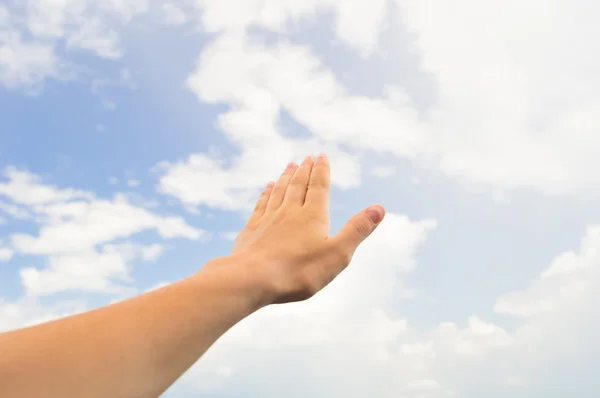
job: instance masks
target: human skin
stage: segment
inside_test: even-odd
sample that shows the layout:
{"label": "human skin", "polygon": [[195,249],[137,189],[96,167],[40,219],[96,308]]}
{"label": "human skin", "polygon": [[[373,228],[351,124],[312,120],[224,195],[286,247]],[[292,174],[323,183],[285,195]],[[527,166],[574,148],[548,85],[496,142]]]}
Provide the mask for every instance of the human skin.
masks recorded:
{"label": "human skin", "polygon": [[291,163],[275,183],[269,183],[259,198],[252,214],[237,238],[229,255],[213,259],[191,276],[157,290],[87,312],[29,327],[0,334],[0,398],[78,397],[143,398],[158,397],[204,354],[215,341],[238,322],[265,306],[309,299],[329,283],[348,266],[356,249],[374,230],[384,217],[385,211],[381,205],[374,205],[354,215],[335,236],[329,237],[330,166],[326,155],[316,158],[309,156],[299,165]]}

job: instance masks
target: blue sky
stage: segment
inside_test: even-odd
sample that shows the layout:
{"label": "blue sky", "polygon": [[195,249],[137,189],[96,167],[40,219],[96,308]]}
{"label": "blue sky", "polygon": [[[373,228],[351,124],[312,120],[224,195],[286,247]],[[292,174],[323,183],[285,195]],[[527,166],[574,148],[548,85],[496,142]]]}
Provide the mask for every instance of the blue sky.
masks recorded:
{"label": "blue sky", "polygon": [[290,161],[325,151],[332,161],[332,235],[357,211],[377,201],[387,207],[387,219],[359,250],[350,267],[330,286],[308,302],[263,309],[233,328],[165,395],[169,397],[305,396],[449,397],[507,396],[530,397],[595,396],[600,387],[591,371],[598,363],[598,277],[600,245],[598,198],[600,81],[597,76],[600,7],[595,2],[562,0],[519,2],[373,0],[203,0],[174,2],[151,0],[93,2],[86,0],[32,0],[0,4],[0,269],[0,330],[7,330],[108,304],[190,275],[212,257],[226,255],[262,188]]}

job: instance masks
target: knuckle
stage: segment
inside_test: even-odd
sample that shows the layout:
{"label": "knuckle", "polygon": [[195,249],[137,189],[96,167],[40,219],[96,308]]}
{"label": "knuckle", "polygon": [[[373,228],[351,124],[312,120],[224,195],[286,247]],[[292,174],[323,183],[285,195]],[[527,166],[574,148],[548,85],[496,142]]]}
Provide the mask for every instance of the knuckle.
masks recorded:
{"label": "knuckle", "polygon": [[290,185],[295,186],[307,185],[305,184],[307,183],[300,178],[292,178],[290,181]]}
{"label": "knuckle", "polygon": [[313,192],[321,192],[326,190],[326,188],[322,183],[322,182],[318,180],[316,181],[311,180],[308,184],[308,190],[310,190]]}
{"label": "knuckle", "polygon": [[363,220],[357,220],[352,223],[352,225],[355,229],[361,236],[368,236],[371,229],[371,226],[366,222]]}

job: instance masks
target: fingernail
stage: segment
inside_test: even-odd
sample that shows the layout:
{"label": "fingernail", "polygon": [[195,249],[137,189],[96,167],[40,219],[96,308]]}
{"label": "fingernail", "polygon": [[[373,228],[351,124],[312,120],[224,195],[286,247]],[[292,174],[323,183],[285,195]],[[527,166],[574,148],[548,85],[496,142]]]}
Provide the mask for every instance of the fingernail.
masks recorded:
{"label": "fingernail", "polygon": [[317,163],[325,158],[326,155],[323,153],[319,153],[315,161],[315,163]]}
{"label": "fingernail", "polygon": [[383,217],[383,213],[379,206],[375,206],[368,209],[367,213],[371,220],[374,224],[378,224],[382,219]]}
{"label": "fingernail", "polygon": [[296,163],[292,162],[290,162],[287,166],[288,169],[292,169],[296,168]]}
{"label": "fingernail", "polygon": [[275,182],[269,182],[266,187],[268,189],[272,188],[275,184],[273,183]]}
{"label": "fingernail", "polygon": [[308,161],[314,161],[315,159],[313,155],[309,155],[307,156],[306,156],[305,160]]}

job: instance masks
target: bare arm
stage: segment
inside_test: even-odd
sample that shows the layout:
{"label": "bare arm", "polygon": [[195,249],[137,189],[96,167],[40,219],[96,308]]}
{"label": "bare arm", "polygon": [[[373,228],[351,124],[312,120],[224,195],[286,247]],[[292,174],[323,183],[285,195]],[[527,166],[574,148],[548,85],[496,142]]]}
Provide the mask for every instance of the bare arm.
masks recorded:
{"label": "bare arm", "polygon": [[[192,276],[155,291],[85,313],[18,330],[0,334],[0,396],[4,398],[79,397],[143,398],[158,397],[207,350],[218,338],[239,321],[266,305],[307,299],[317,293],[348,265],[355,249],[377,226],[364,211],[354,216],[335,237],[328,237],[329,223],[329,165],[326,157],[316,162],[307,158],[300,167],[287,168],[274,186],[267,187],[259,199],[252,215],[236,240],[230,255],[213,259]],[[379,223],[384,214],[382,206],[378,206],[380,213]]]}

